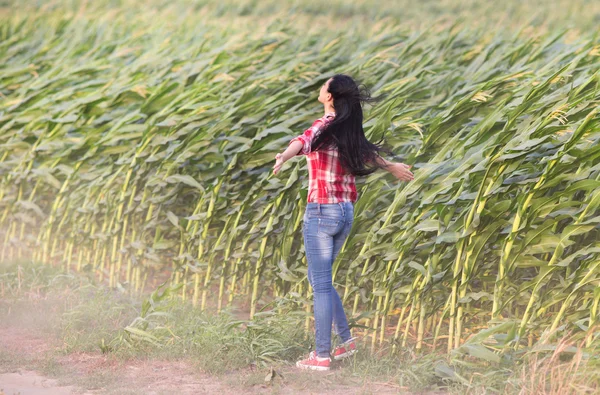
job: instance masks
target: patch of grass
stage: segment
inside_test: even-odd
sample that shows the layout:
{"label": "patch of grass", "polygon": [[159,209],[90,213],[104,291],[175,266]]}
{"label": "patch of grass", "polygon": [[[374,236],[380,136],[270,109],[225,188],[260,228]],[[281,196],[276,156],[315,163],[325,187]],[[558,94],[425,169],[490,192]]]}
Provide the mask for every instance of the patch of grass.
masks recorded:
{"label": "patch of grass", "polygon": [[354,357],[340,362],[341,370],[346,376],[358,379],[370,378],[372,381],[393,383],[401,388],[408,389],[415,391],[439,389],[439,385],[444,386],[439,377],[435,375],[434,368],[436,363],[440,360],[444,360],[444,356],[436,354],[428,354],[417,357],[408,350],[406,350],[399,355],[391,355],[386,353],[386,349],[374,354],[370,352],[366,345],[358,347],[359,351]]}
{"label": "patch of grass", "polygon": [[[145,353],[165,357],[169,355],[184,355],[188,357],[206,372],[213,374],[227,373],[237,369],[255,366],[263,367],[279,361],[293,360],[307,351],[311,343],[311,338],[306,336],[303,329],[304,315],[280,305],[276,310],[258,313],[251,321],[237,319],[228,309],[219,314],[200,312],[190,304],[175,303],[171,300],[162,300],[158,303],[153,303],[152,311],[144,316],[140,316],[124,329],[117,343],[119,348],[137,354],[141,350]],[[129,332],[129,328],[134,328],[136,332]]]}
{"label": "patch of grass", "polygon": [[44,358],[42,358],[41,362],[37,367],[46,375],[54,376],[54,377],[62,375],[65,373],[65,369],[56,359],[52,358],[51,353],[47,353]]}
{"label": "patch of grass", "polygon": [[75,375],[75,380],[74,384],[82,388],[85,388],[91,390],[101,390],[105,391],[109,389],[114,390],[118,389],[120,394],[131,393],[129,392],[124,392],[122,388],[120,388],[119,380],[116,379],[119,373],[111,370],[97,369],[89,372],[84,375]]}
{"label": "patch of grass", "polygon": [[[600,369],[597,349],[585,347],[585,340],[564,338],[555,344],[540,345],[524,351],[505,353],[500,363],[485,362],[472,356],[436,353],[420,354],[408,347],[395,354],[382,347],[372,353],[368,342],[358,342],[359,353],[346,361],[335,362],[332,370],[323,374],[296,370],[295,361],[310,350],[314,340],[311,334],[304,334],[305,315],[293,307],[295,301],[289,297],[273,301],[272,310],[258,312],[252,320],[239,319],[232,310],[225,310],[220,314],[201,312],[192,305],[171,297],[177,290],[166,285],[144,300],[129,297],[124,291],[107,289],[95,284],[85,275],[65,275],[50,267],[25,264],[3,266],[0,279],[7,295],[0,303],[1,321],[10,320],[11,325],[41,328],[62,340],[61,353],[66,354],[76,351],[99,352],[104,338],[104,351],[117,360],[140,358],[187,361],[200,371],[215,375],[229,384],[246,388],[269,385],[273,393],[284,393],[290,390],[307,391],[348,388],[354,393],[399,392],[472,394],[505,393],[542,393],[557,394],[594,393],[600,386]],[[87,387],[110,387],[110,372],[96,372],[82,379]],[[0,354],[0,370],[9,370],[14,366],[32,365],[34,361],[29,361],[12,355]],[[59,376],[62,368],[49,352],[40,360],[43,372]],[[281,374],[266,385],[264,378],[271,367]]]}
{"label": "patch of grass", "polygon": [[29,360],[21,355],[19,354],[6,352],[4,349],[0,354],[0,373],[12,372],[18,367],[27,367],[29,364]]}
{"label": "patch of grass", "polygon": [[76,289],[66,297],[65,303],[66,307],[61,317],[59,330],[62,335],[65,344],[64,351],[97,351],[103,339],[106,344],[120,328],[135,316],[140,307],[140,303],[123,294],[90,284],[86,284]]}
{"label": "patch of grass", "polygon": [[[86,279],[86,273],[78,273],[77,277],[63,273],[62,268],[43,264],[29,260],[5,262],[7,261],[0,261],[0,294],[3,301],[13,301],[16,299],[21,299],[25,296],[32,296],[45,294],[53,288],[58,289],[62,289],[72,287],[76,287],[79,282]],[[93,277],[87,278],[93,282]]]}

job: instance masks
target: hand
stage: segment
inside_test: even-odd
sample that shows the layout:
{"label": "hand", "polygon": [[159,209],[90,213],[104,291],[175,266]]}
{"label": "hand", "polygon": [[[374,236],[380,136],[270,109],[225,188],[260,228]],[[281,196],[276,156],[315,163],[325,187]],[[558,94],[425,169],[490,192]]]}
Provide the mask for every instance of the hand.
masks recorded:
{"label": "hand", "polygon": [[275,157],[276,161],[273,170],[273,174],[277,174],[281,168],[284,162],[282,158],[282,154],[281,153],[277,153]]}
{"label": "hand", "polygon": [[390,167],[389,172],[393,174],[397,178],[402,181],[410,181],[414,180],[414,174],[409,170],[413,165],[407,165],[403,163],[393,163]]}

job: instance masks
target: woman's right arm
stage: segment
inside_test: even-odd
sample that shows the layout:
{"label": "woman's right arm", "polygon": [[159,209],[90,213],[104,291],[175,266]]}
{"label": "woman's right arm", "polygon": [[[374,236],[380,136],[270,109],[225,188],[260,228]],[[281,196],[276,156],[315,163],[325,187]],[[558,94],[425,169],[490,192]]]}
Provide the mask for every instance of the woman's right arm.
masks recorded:
{"label": "woman's right arm", "polygon": [[391,162],[386,160],[380,156],[376,157],[376,162],[385,170],[391,173],[397,178],[403,181],[413,181],[414,177],[413,173],[408,169],[412,167],[412,165],[407,165],[403,163],[399,163]]}
{"label": "woman's right arm", "polygon": [[275,156],[276,162],[274,170],[274,174],[276,174],[285,162],[295,156],[308,155],[311,151],[311,143],[317,133],[321,130],[325,123],[324,118],[320,118],[313,122],[313,124],[300,135],[291,139],[285,151]]}
{"label": "woman's right arm", "polygon": [[297,140],[291,141],[285,151],[280,156],[283,162],[285,162],[291,158],[297,155],[300,155],[300,152],[304,145],[303,141],[302,141],[298,139]]}
{"label": "woman's right arm", "polygon": [[295,154],[290,156],[295,156],[308,155],[311,151],[311,147],[312,141],[318,133],[322,130],[325,125],[325,118],[319,118],[313,122],[311,126],[307,129],[300,135],[291,139],[289,145],[296,144],[300,144],[300,149],[292,152]]}

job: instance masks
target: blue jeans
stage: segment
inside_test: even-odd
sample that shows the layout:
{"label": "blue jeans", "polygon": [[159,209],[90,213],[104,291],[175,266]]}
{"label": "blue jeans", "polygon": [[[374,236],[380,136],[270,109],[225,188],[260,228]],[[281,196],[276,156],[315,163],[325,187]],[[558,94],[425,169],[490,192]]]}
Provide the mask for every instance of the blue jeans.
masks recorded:
{"label": "blue jeans", "polygon": [[329,203],[315,203],[309,202],[303,218],[303,233],[306,256],[308,264],[308,280],[313,289],[314,301],[315,337],[317,355],[321,357],[329,357],[331,344],[331,328],[333,323],[336,334],[345,342],[351,339],[350,330],[340,297],[332,284],[332,266],[339,251],[350,232],[352,226],[354,213],[354,206],[352,202]]}

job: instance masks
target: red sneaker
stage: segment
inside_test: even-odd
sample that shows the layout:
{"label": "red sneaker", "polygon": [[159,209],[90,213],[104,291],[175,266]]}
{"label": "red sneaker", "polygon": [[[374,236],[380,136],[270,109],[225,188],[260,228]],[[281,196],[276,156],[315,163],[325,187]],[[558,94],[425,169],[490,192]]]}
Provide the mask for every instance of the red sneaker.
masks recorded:
{"label": "red sneaker", "polygon": [[296,366],[302,369],[307,369],[323,371],[330,370],[330,358],[322,358],[317,356],[315,351],[311,351],[308,358],[303,360],[297,361]]}
{"label": "red sneaker", "polygon": [[334,349],[333,353],[333,357],[335,360],[339,360],[350,356],[357,352],[356,346],[354,340],[355,339],[351,339],[346,342],[339,345]]}

